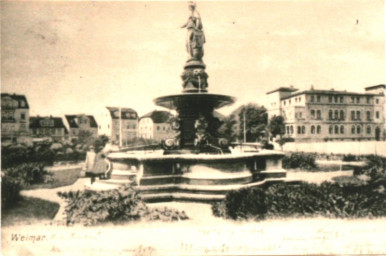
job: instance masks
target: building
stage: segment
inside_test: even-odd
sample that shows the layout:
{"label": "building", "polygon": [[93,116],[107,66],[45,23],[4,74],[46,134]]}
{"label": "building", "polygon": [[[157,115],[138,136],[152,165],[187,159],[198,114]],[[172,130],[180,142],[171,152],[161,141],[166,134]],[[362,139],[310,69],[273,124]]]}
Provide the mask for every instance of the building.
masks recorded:
{"label": "building", "polygon": [[3,144],[12,143],[30,143],[31,139],[29,129],[29,105],[27,100],[25,96],[16,94],[1,93],[1,139]]}
{"label": "building", "polygon": [[96,137],[98,136],[98,127],[97,123],[95,119],[92,115],[79,114],[77,115],[65,115],[65,122],[67,126],[70,139],[74,139],[78,138],[80,132],[89,132],[91,136]]}
{"label": "building", "polygon": [[108,136],[113,144],[119,144],[121,138],[122,143],[124,144],[128,141],[133,139],[137,137],[138,131],[138,114],[134,109],[130,108],[106,107],[106,111],[102,113],[98,116],[99,128],[99,134]]}
{"label": "building", "polygon": [[61,117],[51,117],[53,116],[46,117],[42,117],[36,116],[38,117],[30,117],[30,124],[29,126],[31,134],[33,138],[49,138],[53,140],[54,141],[61,141],[67,138],[68,136],[68,132],[65,126]]}
{"label": "building", "polygon": [[173,138],[175,134],[174,130],[171,129],[171,125],[168,121],[173,115],[166,111],[153,111],[139,118],[138,133],[140,138],[153,139],[159,141],[169,138]]}
{"label": "building", "polygon": [[385,115],[384,111],[385,95],[385,85],[376,85],[378,86],[367,87],[365,93],[329,90],[316,90],[312,86],[310,90],[299,91],[292,87],[281,87],[267,93],[269,102],[268,107],[268,115],[269,119],[276,115],[280,115],[284,117],[285,123],[285,137],[290,137],[300,141],[311,141],[349,140],[353,141],[368,140],[384,140],[384,131]]}

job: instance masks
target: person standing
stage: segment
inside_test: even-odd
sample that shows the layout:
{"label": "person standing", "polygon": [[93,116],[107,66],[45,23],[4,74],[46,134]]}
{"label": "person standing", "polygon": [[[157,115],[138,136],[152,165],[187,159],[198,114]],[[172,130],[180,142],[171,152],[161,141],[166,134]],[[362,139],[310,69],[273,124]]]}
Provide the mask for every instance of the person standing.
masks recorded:
{"label": "person standing", "polygon": [[97,151],[97,153],[95,157],[95,162],[93,170],[93,174],[94,174],[92,179],[91,184],[95,181],[95,177],[104,177],[106,172],[108,169],[108,163],[106,160],[106,156],[104,150],[103,152],[103,147],[99,147]]}
{"label": "person standing", "polygon": [[83,172],[84,172],[86,177],[92,175],[93,169],[94,167],[96,154],[93,146],[91,145],[89,148],[88,152],[87,150],[85,162],[83,168]]}

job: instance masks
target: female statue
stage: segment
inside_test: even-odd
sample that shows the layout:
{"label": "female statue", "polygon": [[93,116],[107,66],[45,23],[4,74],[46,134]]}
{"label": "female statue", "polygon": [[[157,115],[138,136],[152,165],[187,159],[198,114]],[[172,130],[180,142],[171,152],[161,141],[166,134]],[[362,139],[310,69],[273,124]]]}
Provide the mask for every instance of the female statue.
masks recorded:
{"label": "female statue", "polygon": [[187,32],[186,47],[187,51],[191,58],[201,60],[204,54],[203,49],[203,45],[205,42],[205,38],[202,25],[201,18],[199,13],[196,9],[196,4],[193,2],[189,2],[189,10],[191,11],[191,15],[189,16],[188,21],[180,28],[187,28]]}

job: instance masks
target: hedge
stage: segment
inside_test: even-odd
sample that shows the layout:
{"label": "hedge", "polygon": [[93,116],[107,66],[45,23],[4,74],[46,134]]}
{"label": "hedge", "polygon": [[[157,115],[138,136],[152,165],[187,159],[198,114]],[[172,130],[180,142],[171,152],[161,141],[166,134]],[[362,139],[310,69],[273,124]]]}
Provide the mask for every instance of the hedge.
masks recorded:
{"label": "hedge", "polygon": [[285,156],[282,161],[283,165],[283,168],[288,169],[297,169],[297,168],[309,170],[316,169],[317,167],[315,154],[298,152],[295,152]]}
{"label": "hedge", "polygon": [[260,188],[244,189],[228,193],[224,201],[212,205],[212,211],[215,216],[236,219],[263,219],[267,217],[310,216],[319,215],[329,217],[341,218],[350,217],[375,217],[386,216],[386,192],[378,189],[369,184],[356,186],[350,185],[342,185],[326,182],[320,185],[304,183],[297,185],[290,185],[283,183],[275,184],[267,188]]}

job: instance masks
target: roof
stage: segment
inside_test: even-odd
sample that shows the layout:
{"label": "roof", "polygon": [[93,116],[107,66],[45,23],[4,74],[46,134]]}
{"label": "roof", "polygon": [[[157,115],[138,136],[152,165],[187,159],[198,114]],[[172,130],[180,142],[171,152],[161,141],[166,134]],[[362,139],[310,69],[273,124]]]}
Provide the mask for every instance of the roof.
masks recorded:
{"label": "roof", "polygon": [[106,107],[109,111],[112,119],[119,119],[119,111],[122,111],[121,112],[121,119],[123,119],[130,120],[130,119],[134,120],[138,119],[138,115],[136,111],[134,109],[130,108],[121,108],[121,110],[117,107]]}
{"label": "roof", "polygon": [[336,95],[361,96],[374,96],[374,94],[364,93],[350,92],[344,91],[326,90],[304,90],[306,91],[302,91],[295,93],[294,93],[288,96],[282,97],[281,100],[292,98],[292,97],[304,94],[310,94],[321,95],[319,94],[326,95]]}
{"label": "roof", "polygon": [[173,115],[166,111],[153,111],[146,114],[141,117],[140,118],[140,119],[147,118],[151,118],[154,123],[164,123],[168,121]]}
{"label": "roof", "polygon": [[[76,121],[77,118],[83,116],[81,115],[65,115],[65,117],[67,121],[70,128],[79,128],[78,123]],[[97,122],[96,122],[95,118],[91,115],[83,115],[89,118],[90,123],[90,127],[93,128],[98,128]]]}
{"label": "roof", "polygon": [[[18,102],[18,108],[22,108],[29,109],[29,105],[27,100],[25,96],[26,95],[13,94],[5,93],[1,93],[1,98],[5,97],[9,97]],[[25,105],[23,106],[22,107],[22,102],[25,102]]]}
{"label": "roof", "polygon": [[299,90],[293,87],[280,87],[276,89],[268,92],[265,94],[270,94],[278,91],[287,92],[293,92]]}
{"label": "roof", "polygon": [[376,89],[381,88],[385,89],[386,87],[386,85],[384,84],[380,84],[378,85],[366,87],[365,88],[366,91]]}
{"label": "roof", "polygon": [[[30,121],[29,128],[64,128],[67,133],[67,130],[63,122],[62,118],[49,116],[50,117],[30,117]],[[46,122],[48,123],[40,122],[44,120],[51,120],[54,122]]]}

